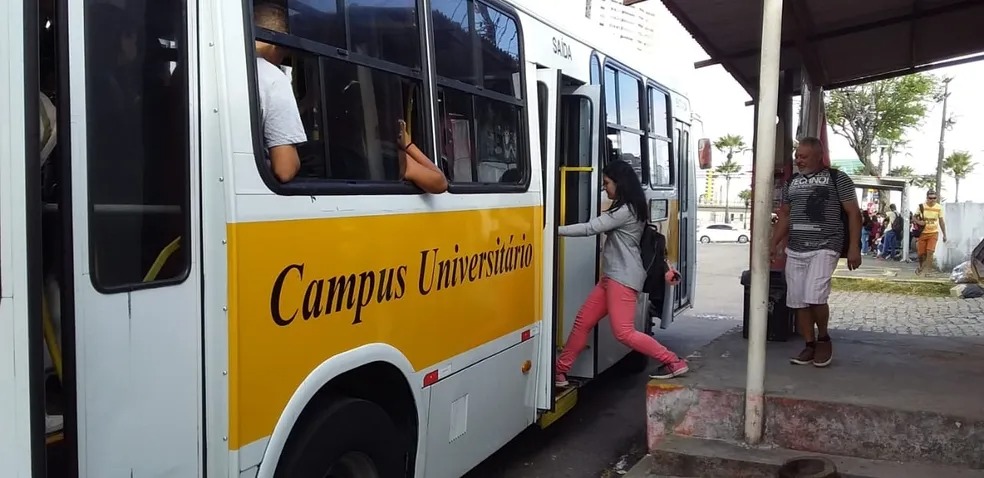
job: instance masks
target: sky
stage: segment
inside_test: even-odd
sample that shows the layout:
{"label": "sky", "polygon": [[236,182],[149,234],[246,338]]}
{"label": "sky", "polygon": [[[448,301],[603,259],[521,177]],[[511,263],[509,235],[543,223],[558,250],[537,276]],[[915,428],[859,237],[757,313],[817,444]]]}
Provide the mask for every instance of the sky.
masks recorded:
{"label": "sky", "polygon": [[[658,0],[647,2],[656,12],[658,44],[673,45],[672,49],[667,49],[670,61],[686,88],[694,112],[703,119],[704,137],[715,139],[726,134],[742,135],[750,146],[753,135],[753,108],[744,106],[751,98],[721,66],[714,66],[695,70],[692,64],[709,57]],[[947,108],[957,121],[953,129],[947,132],[945,143],[946,154],[956,150],[969,151],[978,164],[977,169],[961,182],[960,201],[984,202],[984,134],[984,91],[979,86],[984,83],[984,61],[931,71],[933,75],[954,77],[950,86],[951,96]],[[893,167],[905,165],[912,167],[917,174],[935,174],[938,154],[939,135],[942,116],[942,104],[931,104],[929,113],[920,126],[909,131],[905,137],[910,143],[906,152],[893,158]],[[845,139],[828,130],[832,159],[858,158]],[[953,179],[944,175],[943,198],[953,198]],[[747,171],[751,169],[752,155],[748,153],[737,159]],[[913,190],[911,207],[915,207],[923,193]],[[720,164],[722,155],[715,153],[715,164]]]}

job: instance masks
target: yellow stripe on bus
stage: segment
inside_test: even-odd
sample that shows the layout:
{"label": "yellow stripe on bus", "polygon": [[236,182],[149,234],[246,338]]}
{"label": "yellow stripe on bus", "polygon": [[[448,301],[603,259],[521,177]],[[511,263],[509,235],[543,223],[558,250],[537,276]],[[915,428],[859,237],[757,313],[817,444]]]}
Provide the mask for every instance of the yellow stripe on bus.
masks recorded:
{"label": "yellow stripe on bus", "polygon": [[315,367],[333,355],[370,343],[388,343],[403,352],[417,372],[540,320],[542,220],[539,206],[500,209],[233,224],[228,225],[229,248],[230,448],[235,449],[270,435],[285,405],[300,383]]}

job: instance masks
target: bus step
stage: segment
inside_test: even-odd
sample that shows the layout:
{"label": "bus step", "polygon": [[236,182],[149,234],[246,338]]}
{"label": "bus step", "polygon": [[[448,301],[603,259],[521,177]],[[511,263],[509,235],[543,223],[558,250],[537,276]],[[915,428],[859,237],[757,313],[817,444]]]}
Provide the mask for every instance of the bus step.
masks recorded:
{"label": "bus step", "polygon": [[573,408],[577,402],[578,386],[573,382],[568,386],[558,391],[555,397],[553,411],[547,411],[541,414],[538,421],[540,428],[544,429],[551,425]]}

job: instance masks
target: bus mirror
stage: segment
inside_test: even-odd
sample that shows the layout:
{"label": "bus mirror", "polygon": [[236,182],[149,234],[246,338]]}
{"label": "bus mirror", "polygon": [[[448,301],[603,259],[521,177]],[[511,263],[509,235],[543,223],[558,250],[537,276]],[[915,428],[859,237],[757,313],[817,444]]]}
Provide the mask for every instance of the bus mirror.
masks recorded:
{"label": "bus mirror", "polygon": [[698,152],[699,168],[702,170],[707,170],[712,168],[712,162],[711,141],[707,138],[698,139]]}

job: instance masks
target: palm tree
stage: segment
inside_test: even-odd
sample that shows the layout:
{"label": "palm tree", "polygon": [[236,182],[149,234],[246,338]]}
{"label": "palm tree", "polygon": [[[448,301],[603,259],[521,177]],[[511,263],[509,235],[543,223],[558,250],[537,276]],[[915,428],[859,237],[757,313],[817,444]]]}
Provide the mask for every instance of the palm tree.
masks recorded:
{"label": "palm tree", "polygon": [[971,160],[972,158],[971,154],[965,151],[955,151],[945,158],[943,165],[943,171],[953,177],[955,181],[955,193],[954,202],[959,202],[959,185],[961,180],[974,170],[976,163]]}
{"label": "palm tree", "polygon": [[730,135],[730,134],[722,137],[714,142],[714,147],[723,153],[726,153],[727,161],[733,159],[733,155],[742,153],[749,150],[741,135]]}
{"label": "palm tree", "polygon": [[744,202],[745,208],[745,213],[743,216],[743,228],[747,229],[747,219],[749,206],[752,199],[752,193],[751,189],[745,189],[738,194],[738,197]]}
{"label": "palm tree", "polygon": [[744,152],[749,149],[745,143],[741,135],[733,135],[729,134],[719,138],[718,140],[714,142],[714,147],[726,155],[727,160],[716,168],[715,171],[724,176],[726,182],[725,205],[725,223],[730,222],[730,181],[733,176],[741,171],[741,165],[733,161],[733,156]]}
{"label": "palm tree", "polygon": [[716,168],[715,172],[723,176],[726,182],[725,201],[725,221],[726,223],[730,222],[730,182],[733,176],[741,171],[742,167],[731,159],[729,159]]}

